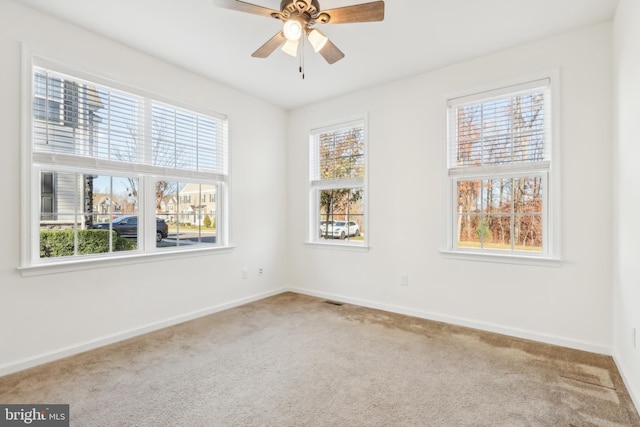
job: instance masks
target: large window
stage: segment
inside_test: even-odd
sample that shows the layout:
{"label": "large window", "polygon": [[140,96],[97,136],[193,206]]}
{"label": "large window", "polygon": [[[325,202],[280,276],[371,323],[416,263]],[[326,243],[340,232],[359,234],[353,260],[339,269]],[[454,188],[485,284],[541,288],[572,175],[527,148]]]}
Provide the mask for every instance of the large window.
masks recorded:
{"label": "large window", "polygon": [[194,111],[35,65],[33,69],[31,134],[28,165],[30,182],[24,184],[30,198],[26,205],[31,212],[24,266],[108,257],[124,253],[146,253],[225,246],[227,240],[225,211],[227,176],[227,134],[225,116]]}
{"label": "large window", "polygon": [[551,221],[553,209],[551,193],[554,188],[551,137],[551,89],[550,78],[448,100],[448,150],[447,171],[450,191],[449,216],[449,249],[455,251],[518,255],[523,256],[550,257],[554,255],[551,228]]}
{"label": "large window", "polygon": [[310,134],[310,214],[309,236],[310,242],[315,242],[364,245],[368,231],[366,227],[366,136],[364,119],[314,130]]}

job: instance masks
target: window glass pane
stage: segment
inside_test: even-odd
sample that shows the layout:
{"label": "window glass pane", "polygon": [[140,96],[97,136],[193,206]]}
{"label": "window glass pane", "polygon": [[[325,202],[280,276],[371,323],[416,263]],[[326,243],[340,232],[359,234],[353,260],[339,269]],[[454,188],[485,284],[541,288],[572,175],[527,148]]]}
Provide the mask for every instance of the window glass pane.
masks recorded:
{"label": "window glass pane", "polygon": [[94,230],[107,230],[112,232],[112,252],[127,251],[138,249],[138,243],[141,233],[139,223],[140,219],[138,201],[139,179],[132,177],[123,177],[99,175],[93,175],[91,180],[86,180],[85,193],[92,192],[91,203],[86,207],[91,223],[87,223],[87,227]]}
{"label": "window glass pane", "polygon": [[514,227],[513,229],[515,250],[542,252],[542,215],[516,215]]}
{"label": "window glass pane", "polygon": [[481,235],[480,231],[481,217],[479,213],[464,212],[466,213],[459,214],[457,218],[457,233],[458,237],[457,242],[458,246],[463,247],[474,247],[478,248],[482,247]]}
{"label": "window glass pane", "polygon": [[62,101],[62,83],[60,79],[54,78],[48,78],[45,74],[39,73],[34,76],[34,92],[35,96],[43,98],[48,98],[52,100]]}
{"label": "window glass pane", "polygon": [[465,247],[482,247],[482,242],[480,228],[485,198],[482,190],[486,187],[486,181],[476,180],[469,180],[467,181],[458,181],[457,186],[457,225],[456,229],[457,239],[457,245]]}
{"label": "window glass pane", "polygon": [[462,213],[466,214],[471,213],[479,213],[482,205],[482,181],[478,180],[470,180],[468,181],[458,181],[457,188],[458,213]]}
{"label": "window glass pane", "polygon": [[181,246],[208,245],[215,245],[217,241],[217,185],[193,183],[156,181],[156,213],[158,225],[157,247],[163,248]]}
{"label": "window glass pane", "polygon": [[483,248],[489,249],[510,250],[512,249],[512,241],[511,237],[512,223],[512,215],[508,214],[489,214],[483,217],[483,221],[484,226],[479,233],[482,233],[482,238]]}
{"label": "window glass pane", "polygon": [[458,207],[456,232],[458,246],[500,250],[510,250],[542,251],[542,177],[515,177],[489,180],[457,181],[457,193]]}
{"label": "window glass pane", "polygon": [[94,213],[93,220],[100,221],[108,220],[111,215],[130,214],[138,214],[138,206],[139,178],[129,177],[104,176],[94,175],[92,185],[92,206],[88,209]]}
{"label": "window glass pane", "polygon": [[545,90],[535,90],[535,91],[459,106],[453,110],[456,137],[450,144],[452,166],[476,166],[543,161],[548,151],[545,146]]}
{"label": "window glass pane", "polygon": [[319,237],[326,239],[336,239],[358,241],[363,241],[366,230],[364,228],[364,211],[363,202],[364,190],[361,188],[342,188],[340,189],[321,190],[319,193],[319,216],[320,220],[319,229]]}
{"label": "window glass pane", "polygon": [[513,187],[514,185],[514,210],[516,217],[514,224],[514,239],[515,249],[520,250],[525,250],[542,251],[543,247],[542,208],[542,180],[538,177],[521,177],[514,180]]}
{"label": "window glass pane", "polygon": [[140,139],[138,99],[133,96],[77,79],[43,70],[36,70],[34,77],[34,149],[47,152],[54,152],[129,162],[137,162]]}
{"label": "window glass pane", "polygon": [[86,132],[86,145],[85,149],[88,155],[128,163],[143,162],[140,157],[143,150],[138,118],[139,112],[138,100],[133,96],[102,88],[97,89],[88,85],[85,90],[81,92],[81,96],[85,97],[91,109],[87,115]]}
{"label": "window glass pane", "polygon": [[226,168],[224,164],[226,156],[224,144],[217,143],[223,135],[222,124],[219,120],[159,103],[154,102],[152,109],[152,123],[153,165],[182,169],[200,171],[213,171],[226,174]]}
{"label": "window glass pane", "polygon": [[359,178],[364,176],[364,127],[352,127],[354,128],[345,129],[338,131],[321,133],[317,136],[318,140],[319,161],[316,167],[318,168],[317,179],[327,180],[332,179]]}
{"label": "window glass pane", "polygon": [[56,101],[48,100],[41,98],[34,98],[34,117],[38,120],[44,120],[52,122],[56,122],[60,121],[60,103]]}
{"label": "window glass pane", "polygon": [[512,195],[511,189],[512,183],[512,178],[498,178],[486,181],[485,181],[487,208],[490,212],[505,212],[505,209],[509,210],[511,205]]}
{"label": "window glass pane", "polygon": [[110,230],[116,233],[116,236],[120,238],[127,239],[129,243],[137,245],[139,237],[141,233],[139,229],[140,222],[138,215],[120,215],[112,214],[105,222],[95,223],[93,229],[103,229]]}
{"label": "window glass pane", "polygon": [[524,213],[542,213],[542,182],[540,177],[521,177],[513,180],[513,191],[514,209],[517,214]]}
{"label": "window glass pane", "polygon": [[[70,256],[77,256],[137,249],[137,197],[131,189],[138,186],[138,179],[98,175],[44,171],[40,175],[40,258]],[[129,216],[134,220],[126,220]]]}

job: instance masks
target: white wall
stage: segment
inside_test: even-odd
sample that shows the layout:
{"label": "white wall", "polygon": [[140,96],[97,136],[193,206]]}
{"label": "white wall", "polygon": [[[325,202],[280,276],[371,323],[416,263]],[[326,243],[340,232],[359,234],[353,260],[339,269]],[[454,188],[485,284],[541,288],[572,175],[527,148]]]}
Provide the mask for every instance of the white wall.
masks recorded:
{"label": "white wall", "polygon": [[[614,129],[615,139],[614,180],[615,198],[615,242],[614,325],[615,329],[613,353],[617,363],[635,400],[636,406],[640,407],[640,230],[637,225],[640,207],[640,169],[637,164],[640,157],[640,140],[637,126],[640,118],[640,26],[640,3],[636,0],[620,0],[614,23],[614,52],[615,114],[616,120]],[[636,328],[636,348],[633,347],[633,328]]]}
{"label": "white wall", "polygon": [[[294,110],[290,113],[289,142],[289,212],[305,212],[307,208],[306,140],[310,128],[363,113],[369,116],[369,225],[371,249],[366,252],[327,249],[304,245],[307,222],[303,214],[290,217],[289,261],[291,285],[304,292],[530,338],[609,354],[612,342],[612,257],[611,100],[611,24],[601,24],[366,90]],[[443,246],[445,183],[443,152],[445,145],[445,99],[448,94],[496,84],[554,68],[560,71],[560,110],[561,192],[563,261],[559,267],[473,262],[445,258],[439,251]],[[409,287],[400,287],[400,279],[405,272],[409,277]]]}
{"label": "white wall", "polygon": [[[0,3],[0,138],[2,146],[0,173],[2,209],[2,243],[0,252],[0,375],[88,347],[206,312],[279,291],[286,284],[285,243],[283,239],[286,217],[283,210],[270,207],[286,205],[286,111],[113,42],[46,16],[8,0]],[[80,70],[111,79],[171,99],[226,114],[229,119],[232,181],[230,200],[233,251],[226,253],[24,278],[15,268],[19,265],[20,193],[20,124],[22,43],[37,54]],[[249,279],[241,279],[241,267],[249,267]],[[264,266],[265,275],[258,278],[257,269]]]}

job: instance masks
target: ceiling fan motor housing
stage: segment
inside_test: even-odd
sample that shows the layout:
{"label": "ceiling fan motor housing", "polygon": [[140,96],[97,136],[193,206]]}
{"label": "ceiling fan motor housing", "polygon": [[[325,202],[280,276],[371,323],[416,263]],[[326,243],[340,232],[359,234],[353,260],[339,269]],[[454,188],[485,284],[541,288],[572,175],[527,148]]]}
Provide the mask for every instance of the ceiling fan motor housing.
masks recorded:
{"label": "ceiling fan motor housing", "polygon": [[280,6],[281,13],[271,15],[277,19],[285,21],[291,18],[298,16],[303,20],[305,24],[309,24],[310,21],[319,19],[320,9],[319,2],[316,0],[282,0]]}

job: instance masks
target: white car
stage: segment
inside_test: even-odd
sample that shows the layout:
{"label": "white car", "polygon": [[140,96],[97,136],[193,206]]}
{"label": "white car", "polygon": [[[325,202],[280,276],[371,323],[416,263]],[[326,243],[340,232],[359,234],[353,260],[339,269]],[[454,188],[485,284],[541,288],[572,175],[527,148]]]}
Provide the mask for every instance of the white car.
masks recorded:
{"label": "white car", "polygon": [[337,238],[344,239],[347,237],[356,236],[360,236],[360,232],[359,227],[357,223],[353,221],[323,221],[320,228],[320,232],[322,237],[329,238]]}

